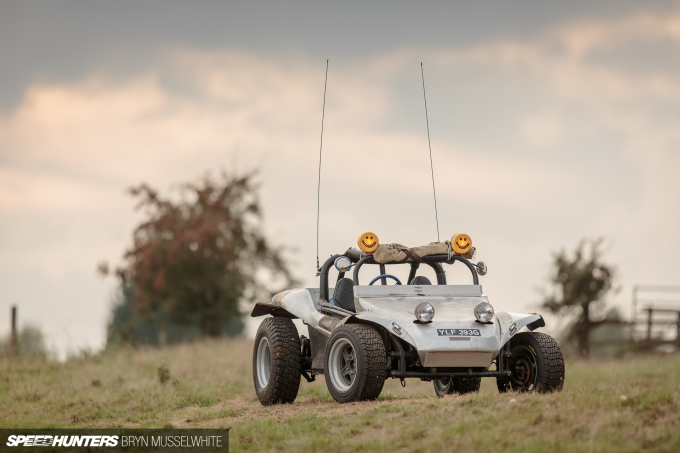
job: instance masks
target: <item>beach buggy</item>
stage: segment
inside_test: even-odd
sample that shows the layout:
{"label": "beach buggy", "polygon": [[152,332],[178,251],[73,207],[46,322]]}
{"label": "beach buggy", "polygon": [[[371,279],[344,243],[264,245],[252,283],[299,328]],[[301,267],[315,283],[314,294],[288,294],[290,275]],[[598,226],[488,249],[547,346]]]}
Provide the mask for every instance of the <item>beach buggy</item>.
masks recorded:
{"label": "beach buggy", "polygon": [[[340,403],[377,399],[387,378],[400,379],[415,378],[433,382],[436,395],[477,392],[483,377],[495,377],[499,392],[546,392],[561,391],[564,380],[564,361],[558,344],[549,335],[534,331],[546,324],[540,314],[496,312],[479,282],[479,276],[487,273],[483,262],[473,263],[475,249],[468,234],[457,234],[450,240],[411,248],[396,244],[380,244],[377,235],[368,231],[358,238],[359,249],[352,248],[331,257],[319,268],[319,288],[293,289],[276,294],[268,303],[257,303],[252,312],[253,317],[271,315],[263,320],[256,334],[253,353],[253,380],[258,399],[264,405],[294,402],[303,376],[308,382],[323,374],[330,394]],[[453,284],[448,283],[444,267],[449,265],[464,266],[469,270],[469,281]],[[387,270],[394,266],[406,266],[409,272],[406,281],[401,281]],[[436,283],[417,273],[426,266],[434,270]],[[301,319],[308,330],[300,335],[292,319]],[[338,273],[332,289],[328,284],[331,271]]]}

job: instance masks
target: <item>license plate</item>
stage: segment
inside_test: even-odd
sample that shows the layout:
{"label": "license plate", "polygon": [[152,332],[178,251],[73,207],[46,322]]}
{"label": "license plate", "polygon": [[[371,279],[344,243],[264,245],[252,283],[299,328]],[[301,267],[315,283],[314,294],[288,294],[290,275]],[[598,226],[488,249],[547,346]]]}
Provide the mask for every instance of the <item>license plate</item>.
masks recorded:
{"label": "license plate", "polygon": [[437,329],[439,336],[480,336],[480,329]]}

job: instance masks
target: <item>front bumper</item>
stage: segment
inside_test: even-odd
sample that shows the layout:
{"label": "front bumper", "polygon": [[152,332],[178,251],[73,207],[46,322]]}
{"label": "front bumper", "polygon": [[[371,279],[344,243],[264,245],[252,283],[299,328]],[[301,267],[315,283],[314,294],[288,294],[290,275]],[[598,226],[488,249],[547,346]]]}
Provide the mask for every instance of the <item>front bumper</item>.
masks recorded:
{"label": "front bumper", "polygon": [[[460,322],[441,321],[427,324],[414,324],[408,327],[406,331],[413,337],[421,364],[425,367],[481,367],[488,368],[499,353],[500,343],[494,324],[483,324],[466,321]],[[453,330],[473,330],[479,331],[479,336],[473,335],[450,335]]]}

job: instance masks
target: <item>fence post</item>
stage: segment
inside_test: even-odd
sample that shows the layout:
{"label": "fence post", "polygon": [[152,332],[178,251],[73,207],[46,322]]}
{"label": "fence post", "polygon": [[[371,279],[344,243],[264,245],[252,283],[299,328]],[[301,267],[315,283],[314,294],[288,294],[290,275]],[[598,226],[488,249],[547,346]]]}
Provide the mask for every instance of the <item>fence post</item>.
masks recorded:
{"label": "fence post", "polygon": [[10,352],[9,350],[10,355],[16,355],[18,352],[18,342],[16,326],[17,307],[12,305],[11,310],[11,327],[10,348]]}
{"label": "fence post", "polygon": [[652,315],[653,311],[650,307],[646,310],[648,311],[647,330],[647,341],[651,341],[652,325]]}
{"label": "fence post", "polygon": [[634,285],[632,295],[632,311],[631,315],[630,336],[630,341],[634,343],[635,337],[635,328],[637,321],[637,289],[638,291],[637,285]]}

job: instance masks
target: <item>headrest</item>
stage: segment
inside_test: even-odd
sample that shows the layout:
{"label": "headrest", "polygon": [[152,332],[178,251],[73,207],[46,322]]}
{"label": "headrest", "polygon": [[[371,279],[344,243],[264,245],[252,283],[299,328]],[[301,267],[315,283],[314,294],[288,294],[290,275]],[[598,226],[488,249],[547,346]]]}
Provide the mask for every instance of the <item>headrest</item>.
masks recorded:
{"label": "headrest", "polygon": [[426,285],[432,285],[431,281],[426,277],[424,276],[417,276],[408,284],[411,285],[421,285],[419,286]]}

